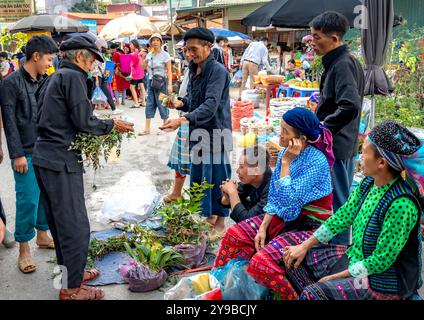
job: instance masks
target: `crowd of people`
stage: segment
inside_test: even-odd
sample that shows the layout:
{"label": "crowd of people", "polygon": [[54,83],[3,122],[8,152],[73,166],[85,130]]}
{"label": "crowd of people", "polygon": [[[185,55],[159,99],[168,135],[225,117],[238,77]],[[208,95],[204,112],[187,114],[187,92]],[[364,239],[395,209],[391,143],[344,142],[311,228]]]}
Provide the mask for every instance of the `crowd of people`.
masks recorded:
{"label": "crowd of people", "polygon": [[[81,156],[68,148],[78,132],[106,135],[114,129],[123,132],[134,131],[132,124],[119,119],[99,120],[90,101],[93,87],[98,86],[112,93],[107,99],[114,113],[120,113],[114,103],[125,104],[125,90],[130,89],[135,109],[146,104],[146,125],[140,135],[150,134],[151,122],[158,108],[163,123],[159,130],[178,131],[167,165],[176,173],[172,192],[163,199],[168,203],[180,198],[186,178],[190,175],[190,184],[206,182],[212,185],[203,198],[201,214],[211,226],[210,241],[222,240],[213,267],[224,267],[230,260],[241,258],[249,261],[247,272],[255,281],[267,287],[284,299],[323,300],[408,299],[414,296],[421,285],[421,244],[419,236],[422,199],[412,184],[407,183],[402,174],[408,167],[404,159],[415,154],[421,146],[420,140],[408,129],[392,121],[385,121],[372,129],[362,148],[361,169],[365,177],[354,191],[350,192],[353,180],[355,159],[358,153],[358,137],[364,87],[364,73],[361,66],[342,42],[350,24],[342,14],[327,12],[312,20],[310,44],[316,54],[323,57],[324,74],[321,80],[321,97],[315,113],[305,108],[294,108],[284,114],[281,122],[280,147],[276,167],[272,171],[268,151],[261,144],[246,148],[241,152],[236,173],[240,182],[233,181],[230,154],[233,150],[230,92],[229,50],[225,49],[225,39],[217,39],[209,29],[193,28],[185,33],[183,53],[187,65],[177,98],[162,105],[160,94],[171,96],[173,92],[173,69],[170,55],[164,49],[161,34],[153,34],[149,41],[150,53],[135,41],[121,49],[114,45],[107,54],[115,64],[115,79],[108,89],[103,72],[104,57],[94,39],[84,36],[75,36],[63,42],[59,48],[50,37],[33,37],[25,47],[26,58],[22,67],[6,76],[0,84],[0,105],[16,188],[16,206],[15,239],[20,245],[18,265],[21,272],[28,273],[37,270],[28,244],[36,235],[39,248],[55,249],[58,265],[66,267],[67,287],[60,290],[61,300],[99,300],[105,296],[102,290],[87,286],[86,282],[99,276],[98,270],[86,270],[90,225],[85,205]],[[243,81],[256,73],[259,64],[269,65],[267,57],[267,38],[249,45],[242,59]],[[0,228],[0,241],[11,244],[2,209]],[[52,76],[45,76],[59,50],[61,60]],[[129,67],[122,64],[126,49],[130,56]],[[170,119],[169,109],[178,110],[178,117]],[[228,216],[236,223],[226,230],[226,222]],[[414,175],[408,177],[418,184],[423,182]]]}

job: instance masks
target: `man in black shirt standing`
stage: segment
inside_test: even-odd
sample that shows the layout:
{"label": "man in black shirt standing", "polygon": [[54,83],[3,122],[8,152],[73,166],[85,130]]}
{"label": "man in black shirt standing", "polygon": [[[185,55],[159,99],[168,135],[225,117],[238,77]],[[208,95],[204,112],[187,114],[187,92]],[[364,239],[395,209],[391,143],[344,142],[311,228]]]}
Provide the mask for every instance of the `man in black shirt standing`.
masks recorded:
{"label": "man in black shirt standing", "polygon": [[79,132],[88,133],[101,136],[108,134],[114,129],[120,132],[133,131],[133,125],[118,119],[112,120],[101,120],[93,116],[93,109],[87,95],[87,87],[88,73],[96,59],[103,63],[103,59],[94,41],[83,36],[77,36],[62,43],[60,47],[63,57],[60,67],[39,89],[37,93],[40,109],[38,120],[38,138],[34,148],[33,157],[34,168],[41,193],[41,199],[45,209],[50,229],[54,240],[58,265],[64,267],[62,283],[67,283],[60,291],[60,300],[98,300],[103,298],[104,294],[101,290],[85,286],[84,283],[100,275],[96,270],[84,271],[87,260],[90,232],[90,226],[85,204],[83,177],[83,168],[81,154],[68,148]]}
{"label": "man in black shirt standing", "polygon": [[15,238],[20,246],[18,264],[19,269],[24,273],[34,272],[37,268],[31,255],[29,242],[37,235],[37,245],[44,249],[54,249],[53,240],[47,235],[48,225],[43,207],[40,201],[40,190],[37,183],[32,163],[33,148],[37,138],[37,128],[36,124],[38,108],[35,93],[47,69],[51,67],[54,56],[58,49],[55,43],[49,36],[35,36],[26,44],[26,60],[19,70],[15,71],[2,81],[0,88],[0,102],[9,154],[14,175],[16,196]]}
{"label": "man in black shirt standing", "polygon": [[[337,211],[347,200],[353,180],[355,158],[358,152],[358,137],[364,90],[364,72],[359,62],[351,55],[347,46],[343,44],[342,40],[349,28],[349,23],[346,17],[336,12],[325,12],[310,23],[313,38],[312,47],[318,55],[323,56],[324,73],[321,79],[320,87],[321,99],[316,109],[316,113],[320,121],[324,123],[333,135],[333,148],[336,159],[332,172],[333,188],[333,211]],[[349,233],[344,233],[333,242],[343,244],[348,244],[350,240]]]}

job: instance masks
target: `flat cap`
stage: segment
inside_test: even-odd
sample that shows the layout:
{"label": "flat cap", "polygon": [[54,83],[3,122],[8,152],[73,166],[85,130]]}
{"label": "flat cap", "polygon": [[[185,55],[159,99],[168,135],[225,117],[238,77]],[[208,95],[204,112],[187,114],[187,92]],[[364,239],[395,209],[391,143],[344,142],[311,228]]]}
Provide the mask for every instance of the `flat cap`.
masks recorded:
{"label": "flat cap", "polygon": [[212,31],[209,30],[205,28],[197,27],[198,28],[193,28],[187,31],[184,36],[184,41],[195,38],[196,39],[205,40],[211,43],[215,43],[215,37]]}
{"label": "flat cap", "polygon": [[82,36],[76,36],[69,39],[63,42],[60,47],[60,51],[65,51],[74,50],[85,49],[90,51],[94,54],[95,54],[97,60],[103,63],[105,61],[104,60],[94,40],[88,37],[84,36],[80,35]]}

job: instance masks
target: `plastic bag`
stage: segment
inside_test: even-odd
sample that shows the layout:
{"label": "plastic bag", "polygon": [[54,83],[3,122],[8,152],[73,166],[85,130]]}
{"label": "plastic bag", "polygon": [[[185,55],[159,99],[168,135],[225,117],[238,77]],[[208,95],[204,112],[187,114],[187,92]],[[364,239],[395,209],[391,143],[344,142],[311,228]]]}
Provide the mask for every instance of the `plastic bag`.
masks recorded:
{"label": "plastic bag", "polygon": [[157,191],[151,180],[151,176],[140,171],[131,171],[126,174],[119,180],[117,184],[103,191],[104,200],[101,211],[103,218],[108,220],[117,221],[121,220],[124,216],[139,215],[141,222],[148,218],[159,203],[162,197]]}
{"label": "plastic bag", "polygon": [[268,288],[256,283],[252,277],[246,272],[247,266],[249,262],[245,260],[230,260],[224,267],[215,269],[211,271],[211,274],[220,282],[223,300],[264,300],[268,299],[270,292]]}
{"label": "plastic bag", "polygon": [[196,245],[188,244],[182,244],[174,246],[175,250],[184,256],[185,260],[184,262],[184,266],[188,268],[195,268],[199,266],[202,262],[205,255],[206,248],[207,246],[206,240],[207,239],[203,238],[200,244]]}
{"label": "plastic bag", "polygon": [[96,105],[100,105],[108,101],[106,96],[99,86],[96,86],[96,87],[93,93],[91,102]]}
{"label": "plastic bag", "polygon": [[242,79],[242,71],[240,68],[234,75],[232,79],[231,78],[230,86],[233,87],[240,87]]}
{"label": "plastic bag", "polygon": [[164,300],[222,300],[220,285],[218,280],[213,276],[208,273],[203,273],[194,276],[182,278],[176,285],[167,291],[164,295]]}
{"label": "plastic bag", "polygon": [[120,265],[119,270],[121,275],[125,281],[129,283],[129,290],[133,292],[146,292],[155,290],[162,286],[165,282],[167,278],[167,273],[162,269],[157,272],[150,270],[145,266],[136,262],[131,258],[128,265]]}

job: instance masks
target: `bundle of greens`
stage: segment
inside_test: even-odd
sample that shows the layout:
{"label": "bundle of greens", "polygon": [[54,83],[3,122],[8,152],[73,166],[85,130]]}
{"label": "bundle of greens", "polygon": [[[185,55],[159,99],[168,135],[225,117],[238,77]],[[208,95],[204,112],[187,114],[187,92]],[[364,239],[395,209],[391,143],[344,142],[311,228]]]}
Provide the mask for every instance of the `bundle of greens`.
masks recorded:
{"label": "bundle of greens", "polygon": [[190,189],[184,191],[185,196],[168,204],[163,205],[156,210],[156,213],[163,217],[163,222],[166,232],[166,241],[172,245],[187,244],[194,244],[196,245],[200,243],[205,233],[210,230],[210,228],[203,218],[200,217],[202,199],[204,198],[206,190],[211,188],[214,186],[205,181],[200,184],[194,183]]}
{"label": "bundle of greens", "polygon": [[116,153],[119,158],[120,155],[121,147],[124,137],[128,138],[128,139],[135,136],[133,132],[123,133],[113,130],[110,134],[102,136],[97,136],[92,134],[82,133],[78,134],[75,139],[70,146],[69,150],[73,150],[78,152],[83,158],[83,162],[87,162],[88,165],[92,165],[94,170],[96,171],[101,168],[100,161],[101,155],[103,155],[104,161],[107,162],[111,153],[114,148],[116,148]]}

